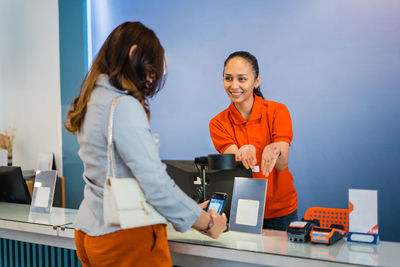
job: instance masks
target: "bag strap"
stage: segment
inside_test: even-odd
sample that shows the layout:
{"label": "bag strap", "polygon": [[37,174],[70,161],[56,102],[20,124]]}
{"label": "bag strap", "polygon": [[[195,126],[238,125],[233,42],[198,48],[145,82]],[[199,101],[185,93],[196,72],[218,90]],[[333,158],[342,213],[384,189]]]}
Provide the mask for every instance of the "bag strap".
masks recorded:
{"label": "bag strap", "polygon": [[123,96],[119,96],[115,97],[112,101],[110,108],[108,122],[108,126],[107,147],[107,168],[106,183],[110,176],[110,169],[111,167],[112,177],[114,178],[116,177],[115,164],[114,153],[113,132],[113,131],[114,112],[117,101]]}

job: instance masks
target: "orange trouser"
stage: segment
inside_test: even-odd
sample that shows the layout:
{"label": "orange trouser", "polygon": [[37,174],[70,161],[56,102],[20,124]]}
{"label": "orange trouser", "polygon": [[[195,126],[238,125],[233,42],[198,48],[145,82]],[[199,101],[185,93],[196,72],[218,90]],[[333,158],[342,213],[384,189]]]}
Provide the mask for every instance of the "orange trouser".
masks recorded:
{"label": "orange trouser", "polygon": [[100,236],[90,236],[80,230],[75,230],[75,241],[78,257],[84,267],[96,266],[172,266],[168,245],[167,233],[166,226],[162,224],[154,225],[128,229],[121,230],[108,234]]}

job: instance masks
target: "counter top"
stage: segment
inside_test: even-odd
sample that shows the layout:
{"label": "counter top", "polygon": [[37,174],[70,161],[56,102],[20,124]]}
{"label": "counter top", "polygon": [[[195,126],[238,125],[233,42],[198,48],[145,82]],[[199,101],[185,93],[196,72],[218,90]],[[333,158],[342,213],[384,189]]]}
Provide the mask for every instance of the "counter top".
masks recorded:
{"label": "counter top", "polygon": [[[350,266],[354,265],[371,266],[398,266],[400,262],[400,243],[382,241],[375,245],[351,243],[343,239],[330,246],[322,244],[302,243],[293,243],[288,241],[286,232],[282,231],[264,230],[261,235],[230,231],[222,234],[219,239],[212,239],[192,229],[184,233],[179,233],[169,224],[167,228],[169,245],[174,264],[185,266],[211,266],[215,265],[222,266],[263,266],[267,265],[280,266],[288,266],[293,264],[297,266]],[[4,203],[0,203],[0,237],[28,242],[75,249],[73,221],[78,211],[71,209],[53,208],[51,213],[46,215],[30,214],[28,205]]]}
{"label": "counter top", "polygon": [[[254,253],[254,264],[262,264],[263,257],[259,255],[268,255],[281,256],[277,265],[288,266],[295,257],[297,266],[312,266],[311,259],[317,266],[335,264],[351,265],[374,266],[398,266],[400,262],[400,243],[396,242],[388,242],[382,241],[375,245],[355,243],[351,243],[343,239],[330,246],[322,244],[304,243],[297,243],[289,242],[285,231],[263,230],[262,235],[244,233],[232,231],[222,234],[220,238],[215,240],[203,235],[192,229],[184,233],[176,232],[169,224],[168,229],[168,240],[174,242],[184,244],[190,244],[199,246],[229,249],[233,252],[225,258],[230,259],[239,258],[240,252],[250,252]],[[208,253],[213,253],[213,250],[209,250]],[[246,258],[247,262],[252,259]]]}

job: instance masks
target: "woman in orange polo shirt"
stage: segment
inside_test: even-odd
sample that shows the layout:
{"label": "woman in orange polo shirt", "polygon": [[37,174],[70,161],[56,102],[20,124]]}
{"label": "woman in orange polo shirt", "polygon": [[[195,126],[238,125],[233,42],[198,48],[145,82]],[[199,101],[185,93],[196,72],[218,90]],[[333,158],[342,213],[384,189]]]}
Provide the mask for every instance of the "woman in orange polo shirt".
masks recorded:
{"label": "woman in orange polo shirt", "polygon": [[250,53],[243,51],[233,52],[225,61],[224,66],[223,79],[226,92],[232,102],[229,107],[210,120],[210,134],[216,150],[220,153],[231,153],[236,154],[236,159],[242,162],[247,169],[253,169],[253,178],[268,179],[263,228],[281,230],[285,230],[290,222],[297,219],[297,194],[293,182],[293,178],[288,168],[289,149],[292,138],[292,125],[290,115],[285,105],[264,99],[259,87],[260,83],[259,69],[257,59]]}

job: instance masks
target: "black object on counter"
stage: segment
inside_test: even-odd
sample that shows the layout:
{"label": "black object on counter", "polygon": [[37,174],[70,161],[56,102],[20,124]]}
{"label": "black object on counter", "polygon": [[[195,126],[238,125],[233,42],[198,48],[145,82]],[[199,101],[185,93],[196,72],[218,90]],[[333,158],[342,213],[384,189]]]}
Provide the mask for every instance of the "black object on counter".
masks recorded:
{"label": "black object on counter", "polygon": [[209,169],[220,170],[226,170],[235,169],[236,167],[235,158],[235,154],[209,154],[208,157],[208,165]]}

